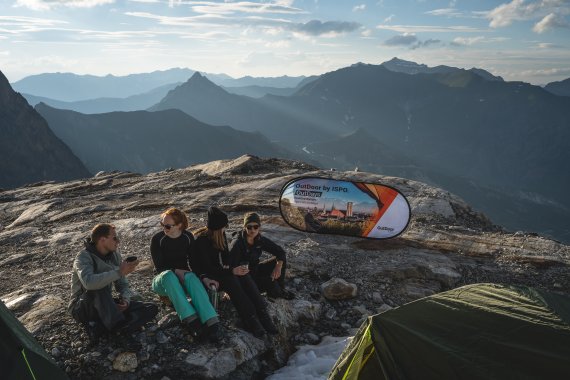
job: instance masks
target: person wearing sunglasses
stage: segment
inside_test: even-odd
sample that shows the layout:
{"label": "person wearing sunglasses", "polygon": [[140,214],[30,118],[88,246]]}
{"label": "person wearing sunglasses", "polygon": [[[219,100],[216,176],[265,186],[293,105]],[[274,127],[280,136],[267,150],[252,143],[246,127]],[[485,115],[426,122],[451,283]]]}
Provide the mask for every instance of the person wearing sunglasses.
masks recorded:
{"label": "person wearing sunglasses", "polygon": [[[244,214],[243,230],[239,232],[230,245],[230,266],[238,277],[246,274],[250,274],[261,292],[267,292],[267,296],[271,299],[282,298],[290,300],[294,298],[294,294],[285,288],[286,253],[282,247],[275,243],[265,236],[261,234],[261,220],[259,215],[254,212]],[[263,252],[270,254],[272,258],[259,262]],[[244,271],[244,263],[248,265]]]}
{"label": "person wearing sunglasses", "polygon": [[236,276],[229,265],[229,252],[225,232],[228,222],[228,217],[223,211],[213,205],[208,209],[207,220],[207,225],[196,232],[196,254],[193,264],[194,269],[199,273],[202,281],[206,287],[214,286],[220,291],[224,291],[228,294],[246,329],[257,337],[263,337],[266,332],[273,335],[278,333],[267,311],[267,305],[251,276]]}
{"label": "person wearing sunglasses", "polygon": [[[92,343],[96,343],[103,334],[110,332],[129,333],[135,331],[154,318],[158,311],[158,307],[151,303],[144,303],[132,299],[133,295],[126,276],[134,271],[138,264],[137,260],[123,260],[117,250],[120,242],[114,225],[104,223],[96,225],[92,230],[90,236],[85,243],[85,249],[76,256],[73,265],[72,274],[71,299],[67,309],[74,319],[83,324]],[[113,296],[112,288],[113,284],[119,295],[116,299]]]}
{"label": "person wearing sunglasses", "polygon": [[193,235],[188,230],[188,218],[184,212],[176,208],[170,208],[161,215],[160,225],[163,229],[152,237],[150,250],[156,274],[152,282],[152,288],[158,295],[168,297],[183,324],[194,338],[199,338],[205,333],[211,341],[218,342],[222,340],[222,333],[219,322],[219,317],[211,303],[204,287],[190,265],[190,260],[194,254],[195,242]]}

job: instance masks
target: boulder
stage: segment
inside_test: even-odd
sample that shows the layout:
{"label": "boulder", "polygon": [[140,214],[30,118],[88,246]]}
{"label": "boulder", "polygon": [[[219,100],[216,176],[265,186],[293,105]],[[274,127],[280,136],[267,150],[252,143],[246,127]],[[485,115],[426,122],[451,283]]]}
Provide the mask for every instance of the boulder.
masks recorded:
{"label": "boulder", "polygon": [[357,285],[349,283],[341,278],[334,278],[326,282],[321,285],[321,289],[322,293],[326,299],[331,300],[341,300],[348,299],[356,297],[357,293]]}

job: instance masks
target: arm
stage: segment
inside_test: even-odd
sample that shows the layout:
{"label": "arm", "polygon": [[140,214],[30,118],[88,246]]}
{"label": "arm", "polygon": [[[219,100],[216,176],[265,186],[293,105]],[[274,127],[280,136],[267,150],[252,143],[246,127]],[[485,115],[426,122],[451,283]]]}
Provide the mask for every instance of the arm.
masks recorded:
{"label": "arm", "polygon": [[120,271],[118,267],[114,270],[101,273],[94,273],[95,271],[93,260],[90,253],[85,251],[76,257],[74,264],[74,268],[76,268],[79,279],[86,290],[96,290],[101,289],[115,281],[120,279],[121,277]]}
{"label": "arm", "polygon": [[[121,298],[129,304],[130,304],[130,300],[133,294],[133,292],[130,288],[127,278],[122,275],[119,279],[114,282],[115,288],[118,293],[119,293]],[[117,265],[121,265],[120,264],[122,260],[120,253],[113,253],[114,257],[113,259]]]}
{"label": "arm", "polygon": [[152,260],[155,267],[155,272],[160,273],[165,270],[170,268],[166,268],[164,262],[162,253],[160,247],[160,238],[161,236],[159,232],[158,234],[155,234],[151,240],[151,245],[150,247]]}
{"label": "arm", "polygon": [[193,259],[196,255],[195,251],[196,249],[196,242],[194,237],[192,233],[186,231],[187,234],[190,238],[190,242],[187,253],[187,257],[186,257],[188,266],[192,272],[193,270],[194,272],[193,265]]}
{"label": "arm", "polygon": [[262,250],[267,252],[275,256],[276,256],[278,262],[285,262],[286,260],[286,253],[283,248],[269,239],[263,236],[261,237],[262,249]]}
{"label": "arm", "polygon": [[243,245],[239,237],[234,239],[233,240],[230,245],[229,252],[229,258],[228,262],[230,269],[232,269],[239,266],[239,264],[242,260],[243,254]]}

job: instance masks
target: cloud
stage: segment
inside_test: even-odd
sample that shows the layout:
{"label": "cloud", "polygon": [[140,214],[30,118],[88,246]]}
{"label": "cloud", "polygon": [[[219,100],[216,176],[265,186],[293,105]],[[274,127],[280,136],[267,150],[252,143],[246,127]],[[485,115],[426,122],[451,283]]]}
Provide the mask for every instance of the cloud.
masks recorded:
{"label": "cloud", "polygon": [[58,20],[40,18],[21,16],[0,16],[0,26],[16,26],[28,28],[35,27],[46,27],[58,25],[63,24],[67,24],[67,22]]}
{"label": "cloud", "polygon": [[487,31],[481,29],[475,28],[468,26],[428,26],[406,25],[380,25],[376,26],[377,29],[390,30],[395,31],[401,33],[408,33],[431,32],[449,33],[464,32],[482,32]]}
{"label": "cloud", "polygon": [[359,4],[361,5],[354,6],[352,10],[354,12],[360,11],[364,11],[366,8],[366,4]]}
{"label": "cloud", "polygon": [[553,13],[550,13],[537,23],[533,26],[533,31],[540,34],[551,29],[558,28],[570,28],[570,23],[563,18]]}
{"label": "cloud", "polygon": [[391,15],[385,18],[383,22],[385,23],[389,23],[390,22],[394,19],[395,15],[393,14],[391,14]]}
{"label": "cloud", "polygon": [[418,40],[415,34],[403,33],[405,34],[394,36],[385,41],[384,40],[384,45],[389,46],[399,46],[403,45],[407,46],[412,45],[418,42]]}
{"label": "cloud", "polygon": [[269,42],[265,43],[265,46],[269,48],[275,48],[280,49],[285,48],[289,48],[291,45],[290,41],[286,40],[278,40],[280,41]]}
{"label": "cloud", "polygon": [[411,49],[414,50],[419,48],[428,47],[428,46],[441,43],[440,40],[433,39],[429,39],[424,41],[420,41],[415,34],[405,33],[403,34],[394,36],[385,41],[384,41],[383,45],[388,46],[407,46]]}
{"label": "cloud", "polygon": [[452,17],[460,17],[464,16],[464,14],[456,9],[454,8],[445,8],[441,9],[437,9],[430,11],[424,13],[429,15],[436,16],[443,16],[451,18]]}
{"label": "cloud", "polygon": [[570,75],[570,68],[552,68],[548,69],[542,69],[526,70],[519,72],[523,76],[532,76],[549,77],[554,75],[561,76],[566,76]]}
{"label": "cloud", "polygon": [[423,41],[418,41],[418,43],[413,46],[412,45],[412,49],[416,49],[430,46],[431,45],[441,44],[441,40],[437,39],[429,39],[422,42]]}
{"label": "cloud", "polygon": [[91,8],[103,5],[115,3],[115,0],[17,0],[14,6],[17,7],[25,7],[37,11],[46,11],[51,9],[60,7],[77,8]]}
{"label": "cloud", "polygon": [[453,45],[460,46],[470,46],[474,44],[478,43],[484,40],[484,36],[477,36],[475,37],[458,37],[454,38],[451,44]]}
{"label": "cloud", "polygon": [[292,7],[293,1],[278,1],[260,2],[260,3],[248,1],[228,2],[198,1],[174,1],[170,0],[170,6],[173,7],[176,5],[189,5],[193,12],[203,14],[224,14],[247,13],[266,13],[289,14],[303,14],[307,12],[299,8]]}
{"label": "cloud", "polygon": [[351,32],[359,29],[362,25],[358,23],[354,22],[334,21],[330,21],[322,22],[318,20],[311,20],[310,22],[304,23],[295,24],[290,27],[290,29],[296,32],[312,36],[319,36],[323,35],[332,36],[345,33]]}
{"label": "cloud", "polygon": [[[542,0],[525,2],[525,0],[513,0],[509,3],[503,4],[487,12],[485,17],[490,20],[490,26],[494,28],[505,27],[511,25],[514,21],[541,20],[533,28],[534,32],[541,33],[548,28],[555,27],[567,27],[567,23],[561,16],[570,14],[570,1],[566,0]],[[557,15],[556,20],[546,19],[550,14]]]}

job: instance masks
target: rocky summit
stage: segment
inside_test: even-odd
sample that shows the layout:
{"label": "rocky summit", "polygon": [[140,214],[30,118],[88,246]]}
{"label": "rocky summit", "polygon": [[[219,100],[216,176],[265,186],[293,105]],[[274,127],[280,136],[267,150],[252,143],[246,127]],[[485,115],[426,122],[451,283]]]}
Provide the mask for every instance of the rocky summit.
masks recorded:
{"label": "rocky summit", "polygon": [[[229,379],[263,378],[284,364],[297,345],[317,343],[325,335],[345,336],[352,334],[367,316],[390,309],[422,297],[472,283],[486,282],[527,285],[570,293],[570,247],[532,233],[504,231],[452,193],[415,181],[360,172],[325,171],[301,162],[243,156],[238,158],[143,175],[126,172],[100,172],[91,178],[61,183],[43,182],[0,193],[0,297],[71,378],[100,379],[224,378]],[[150,288],[153,270],[149,247],[151,236],[159,230],[159,214],[170,206],[180,207],[189,214],[192,230],[205,225],[206,210],[209,205],[217,205],[231,216],[228,235],[239,230],[245,211],[256,211],[262,215],[263,233],[286,248],[290,268],[287,274],[289,287],[297,294],[295,299],[270,302],[270,313],[279,331],[275,337],[259,339],[243,330],[230,302],[222,300],[220,308],[225,339],[218,345],[196,341],[182,328],[172,308],[162,303]],[[121,240],[120,251],[125,255],[137,255],[141,263],[128,279],[141,298],[161,304],[156,320],[129,340],[111,336],[91,345],[83,330],[65,311],[69,295],[72,263],[90,229],[98,222],[114,222]],[[381,183],[397,188],[407,197],[412,208],[412,220],[405,233],[397,238],[383,241],[299,232],[286,225],[280,216],[278,199],[282,186],[290,180],[303,175]]]}

